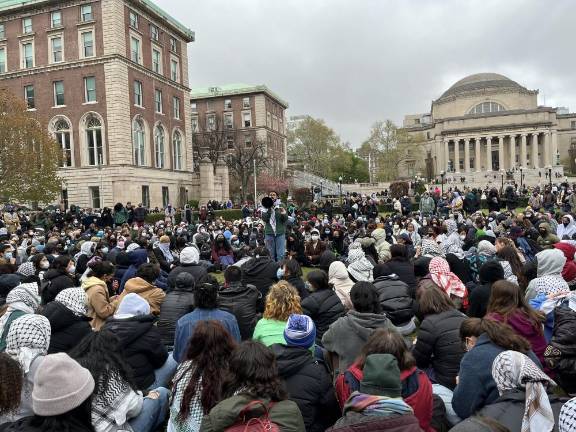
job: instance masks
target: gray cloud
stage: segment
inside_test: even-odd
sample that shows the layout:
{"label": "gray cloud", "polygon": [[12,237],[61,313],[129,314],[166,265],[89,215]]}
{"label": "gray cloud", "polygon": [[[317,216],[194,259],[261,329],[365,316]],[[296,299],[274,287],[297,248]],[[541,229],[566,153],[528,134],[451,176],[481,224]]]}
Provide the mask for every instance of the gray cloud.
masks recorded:
{"label": "gray cloud", "polygon": [[439,97],[446,88],[466,75],[481,72],[499,72],[532,89],[540,89],[539,103],[554,106],[569,106],[576,111],[576,61],[573,44],[573,18],[576,14],[576,2],[569,0],[542,1],[537,0],[264,0],[156,0],[160,6],[196,32],[197,41],[189,45],[191,87],[236,82],[267,85],[290,103],[290,115],[307,114],[324,119],[341,137],[356,146],[361,144],[374,120],[392,119],[399,124],[405,114],[429,111],[431,100]]}

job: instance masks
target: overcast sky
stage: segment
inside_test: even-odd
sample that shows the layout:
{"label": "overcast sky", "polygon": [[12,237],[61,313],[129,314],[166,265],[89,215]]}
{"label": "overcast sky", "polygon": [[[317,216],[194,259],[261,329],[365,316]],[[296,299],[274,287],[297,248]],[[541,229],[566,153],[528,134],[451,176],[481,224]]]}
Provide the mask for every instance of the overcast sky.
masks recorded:
{"label": "overcast sky", "polygon": [[219,0],[155,0],[162,8],[196,32],[196,41],[188,46],[191,87],[232,83],[265,84],[290,104],[288,115],[306,114],[323,119],[345,140],[358,147],[366,137],[373,121],[389,119],[401,124],[404,115],[429,111],[431,100],[439,97],[445,89],[464,76],[481,72],[501,73],[529,88],[540,90],[539,105],[567,106],[576,112],[576,62],[575,31],[576,1],[569,0]]}

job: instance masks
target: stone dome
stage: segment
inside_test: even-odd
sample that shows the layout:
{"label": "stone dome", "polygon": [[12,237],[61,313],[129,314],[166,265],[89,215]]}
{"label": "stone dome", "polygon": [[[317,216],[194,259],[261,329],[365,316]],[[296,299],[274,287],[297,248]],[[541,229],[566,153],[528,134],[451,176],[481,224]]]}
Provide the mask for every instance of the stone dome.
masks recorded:
{"label": "stone dome", "polygon": [[494,73],[480,73],[471,75],[470,75],[458,81],[442,94],[439,100],[447,98],[451,96],[456,96],[480,90],[491,89],[509,89],[522,90],[526,91],[527,89],[516,82],[503,75]]}

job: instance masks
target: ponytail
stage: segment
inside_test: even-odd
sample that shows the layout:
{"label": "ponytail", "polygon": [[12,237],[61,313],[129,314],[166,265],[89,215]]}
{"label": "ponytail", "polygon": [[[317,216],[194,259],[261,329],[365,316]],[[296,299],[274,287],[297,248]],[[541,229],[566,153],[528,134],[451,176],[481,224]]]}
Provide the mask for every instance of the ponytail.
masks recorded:
{"label": "ponytail", "polygon": [[520,336],[507,324],[488,319],[468,318],[462,322],[460,329],[460,336],[462,340],[472,336],[478,337],[485,332],[491,341],[491,342],[507,350],[512,350],[520,352],[524,354],[528,353],[531,349],[531,345],[525,338]]}

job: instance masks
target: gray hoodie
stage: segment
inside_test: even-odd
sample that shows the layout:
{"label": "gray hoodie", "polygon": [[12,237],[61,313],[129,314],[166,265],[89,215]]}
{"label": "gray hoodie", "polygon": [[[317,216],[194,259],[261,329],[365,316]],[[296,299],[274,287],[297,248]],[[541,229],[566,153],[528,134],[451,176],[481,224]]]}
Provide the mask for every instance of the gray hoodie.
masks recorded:
{"label": "gray hoodie", "polygon": [[328,351],[337,355],[339,359],[339,364],[337,368],[337,372],[343,372],[353,363],[370,336],[377,328],[385,328],[396,329],[390,320],[384,314],[362,313],[351,310],[345,316],[340,318],[332,324],[322,338],[322,344]]}
{"label": "gray hoodie", "polygon": [[536,254],[537,266],[537,277],[530,282],[526,290],[525,296],[527,300],[534,298],[540,293],[549,294],[554,294],[563,291],[569,291],[568,285],[561,275],[566,259],[562,251],[558,249],[547,249]]}

